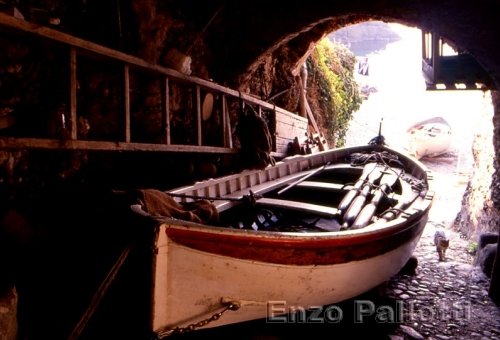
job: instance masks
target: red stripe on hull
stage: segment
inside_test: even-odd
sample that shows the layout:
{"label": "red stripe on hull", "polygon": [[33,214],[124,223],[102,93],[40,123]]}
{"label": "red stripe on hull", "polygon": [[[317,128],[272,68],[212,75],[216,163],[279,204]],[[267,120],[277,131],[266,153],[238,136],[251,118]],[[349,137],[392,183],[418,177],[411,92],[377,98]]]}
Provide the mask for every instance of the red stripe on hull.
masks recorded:
{"label": "red stripe on hull", "polygon": [[292,265],[329,265],[361,260],[383,254],[399,247],[404,244],[412,242],[420,237],[427,220],[426,214],[419,214],[417,218],[410,219],[399,226],[395,226],[379,232],[364,233],[344,237],[340,234],[330,238],[326,232],[324,237],[316,236],[290,237],[286,235],[278,235],[274,237],[267,237],[257,236],[253,233],[225,233],[204,232],[200,230],[193,230],[184,228],[168,227],[165,232],[173,242],[198,250],[214,254],[236,258],[277,264]]}

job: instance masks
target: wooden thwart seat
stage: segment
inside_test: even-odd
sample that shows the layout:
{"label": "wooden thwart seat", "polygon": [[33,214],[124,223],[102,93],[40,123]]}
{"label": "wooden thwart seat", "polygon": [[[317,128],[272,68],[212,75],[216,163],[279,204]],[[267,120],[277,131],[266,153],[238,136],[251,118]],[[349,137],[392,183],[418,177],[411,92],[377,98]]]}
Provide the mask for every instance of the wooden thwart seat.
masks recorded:
{"label": "wooden thwart seat", "polygon": [[[318,189],[328,191],[328,190],[335,191],[347,191],[353,189],[353,185],[344,185],[336,183],[323,182],[315,181],[303,181],[295,186],[305,188]],[[391,199],[398,201],[402,199],[403,195],[392,193],[387,196]]]}
{"label": "wooden thwart seat", "polygon": [[301,187],[314,189],[335,190],[347,190],[352,189],[352,185],[346,185],[335,183],[326,182],[312,181],[304,181],[298,184],[297,183],[297,187]]}
{"label": "wooden thwart seat", "polygon": [[265,198],[259,198],[256,203],[257,205],[270,206],[287,209],[306,212],[323,216],[332,217],[337,216],[339,213],[338,209],[331,207],[320,205],[295,201],[285,200],[281,199]]}

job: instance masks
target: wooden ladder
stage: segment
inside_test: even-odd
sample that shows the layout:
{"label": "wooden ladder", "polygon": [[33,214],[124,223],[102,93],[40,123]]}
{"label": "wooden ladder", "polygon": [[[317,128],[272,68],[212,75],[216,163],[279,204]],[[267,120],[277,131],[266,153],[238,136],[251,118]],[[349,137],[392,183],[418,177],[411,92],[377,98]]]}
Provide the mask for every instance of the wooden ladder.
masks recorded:
{"label": "wooden ladder", "polygon": [[[247,94],[222,86],[210,81],[184,74],[172,69],[149,63],[144,60],[101,45],[84,40],[50,28],[31,23],[4,13],[0,13],[0,25],[15,32],[26,33],[69,48],[69,61],[70,65],[69,86],[68,136],[64,140],[60,139],[21,137],[0,137],[0,149],[69,149],[116,151],[188,152],[203,153],[236,153],[232,138],[232,125],[228,105],[229,99],[247,103],[255,107],[259,113],[265,111],[288,116],[295,114]],[[77,92],[78,86],[77,71],[79,58],[90,56],[99,59],[110,60],[121,65],[122,73],[122,121],[123,131],[121,140],[117,141],[78,139],[78,131]],[[163,137],[162,143],[140,143],[132,141],[130,94],[130,74],[131,70],[144,72],[161,78],[162,87],[162,127]],[[181,84],[187,84],[190,89],[194,88],[196,124],[196,141],[195,145],[173,144],[171,136],[171,118],[172,114],[169,102],[169,88],[173,82]],[[204,145],[203,136],[202,101],[202,91],[220,96],[222,121],[222,145],[218,146]]]}

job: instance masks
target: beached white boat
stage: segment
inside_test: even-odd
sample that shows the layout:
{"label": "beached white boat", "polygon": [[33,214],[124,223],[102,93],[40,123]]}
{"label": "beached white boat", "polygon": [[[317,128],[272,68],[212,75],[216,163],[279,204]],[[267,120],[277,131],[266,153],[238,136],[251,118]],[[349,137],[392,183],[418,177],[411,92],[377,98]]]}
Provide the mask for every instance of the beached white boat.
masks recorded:
{"label": "beached white boat", "polygon": [[445,119],[441,117],[435,117],[424,120],[413,125],[407,129],[408,143],[408,147],[409,153],[416,157],[418,159],[425,157],[436,157],[448,151],[451,145],[452,139],[452,132],[451,127]]}
{"label": "beached white boat", "polygon": [[[170,191],[166,203],[171,209],[173,198],[178,202],[170,218],[156,217],[158,221],[154,251],[151,312],[151,330],[160,338],[176,332],[216,326],[263,318],[272,318],[290,311],[335,303],[357,296],[387,281],[403,267],[413,252],[426,223],[433,195],[429,187],[428,173],[424,166],[411,158],[379,144],[325,151],[310,155],[292,156],[262,170],[248,170],[221,178],[208,180]],[[133,206],[134,210],[147,216],[165,214],[156,199],[162,200],[163,191],[143,190],[140,203]],[[195,220],[219,220],[209,225],[182,220],[191,216]],[[207,206],[208,201],[196,201],[193,197],[212,199],[213,205]],[[213,215],[216,208],[218,216]]]}

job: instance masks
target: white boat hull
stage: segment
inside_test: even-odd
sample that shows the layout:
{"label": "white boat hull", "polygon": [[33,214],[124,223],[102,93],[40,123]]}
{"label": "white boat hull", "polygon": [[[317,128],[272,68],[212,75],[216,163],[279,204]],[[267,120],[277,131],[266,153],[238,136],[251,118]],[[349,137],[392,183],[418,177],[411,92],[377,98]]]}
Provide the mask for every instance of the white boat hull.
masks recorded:
{"label": "white boat hull", "polygon": [[167,225],[161,226],[158,252],[156,259],[153,302],[154,302],[152,329],[156,332],[173,327],[185,327],[210,317],[224,308],[224,302],[232,302],[242,305],[238,310],[226,312],[220,319],[207,324],[205,328],[264,318],[279,320],[279,315],[297,310],[317,307],[339,302],[356,296],[373,288],[386,281],[400,270],[414,251],[426,221],[420,221],[419,232],[409,241],[386,253],[362,260],[330,265],[307,265],[301,266],[267,263],[211,254],[178,244],[168,239],[165,232]]}
{"label": "white boat hull", "polygon": [[434,120],[427,120],[413,126],[407,130],[408,142],[408,152],[418,159],[425,157],[435,157],[441,155],[449,150],[452,140],[452,133],[450,125],[445,121],[437,118]]}
{"label": "white boat hull", "polygon": [[[379,219],[359,229],[311,232],[258,230],[204,225],[172,218],[161,218],[155,233],[151,305],[151,330],[159,335],[168,334],[175,329],[206,328],[275,316],[284,313],[337,303],[357,296],[388,280],[401,269],[410,257],[424,229],[432,202],[433,193],[428,187],[427,169],[417,161],[386,147],[371,146],[333,150],[307,156],[299,156],[287,159],[263,170],[253,170],[217,179],[212,179],[174,190],[172,194],[179,194],[179,200],[193,200],[189,197],[211,196],[224,197],[224,200],[213,202],[219,212],[228,213],[241,206],[241,198],[250,193],[261,195],[286,187],[327,164],[341,165],[350,154],[361,152],[393,152],[406,167],[405,176],[413,178],[409,183],[401,179],[399,211],[392,219]],[[229,304],[240,307],[236,310],[228,310],[218,317]],[[335,209],[321,210],[330,216]],[[420,181],[419,190],[414,185]]]}

